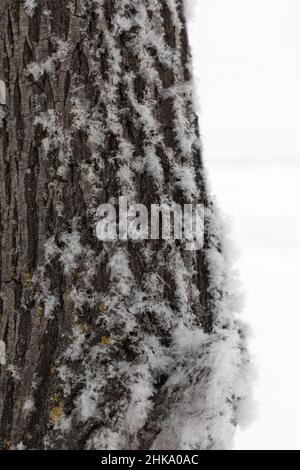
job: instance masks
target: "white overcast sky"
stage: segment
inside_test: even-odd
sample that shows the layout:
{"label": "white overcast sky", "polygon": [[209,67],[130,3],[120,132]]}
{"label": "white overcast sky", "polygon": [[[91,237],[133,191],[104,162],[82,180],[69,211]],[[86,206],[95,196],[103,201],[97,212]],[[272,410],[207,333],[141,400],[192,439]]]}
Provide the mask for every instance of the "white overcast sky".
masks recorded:
{"label": "white overcast sky", "polygon": [[222,158],[226,155],[232,159],[251,158],[298,158],[300,150],[299,128],[300,116],[300,0],[189,0],[195,7],[195,18],[191,26],[191,36],[193,45],[195,72],[198,79],[198,90],[203,118],[202,133],[207,156],[215,158]]}
{"label": "white overcast sky", "polygon": [[299,307],[300,255],[300,24],[300,0],[189,0],[195,7],[194,18],[190,25],[190,30],[199,103],[201,131],[204,148],[204,159],[213,189],[223,210],[233,221],[234,237],[241,253],[239,268],[247,295],[244,317],[251,324],[254,334],[251,345],[259,375],[254,391],[258,406],[257,420],[243,432],[238,431],[235,449],[300,450],[300,311]]}

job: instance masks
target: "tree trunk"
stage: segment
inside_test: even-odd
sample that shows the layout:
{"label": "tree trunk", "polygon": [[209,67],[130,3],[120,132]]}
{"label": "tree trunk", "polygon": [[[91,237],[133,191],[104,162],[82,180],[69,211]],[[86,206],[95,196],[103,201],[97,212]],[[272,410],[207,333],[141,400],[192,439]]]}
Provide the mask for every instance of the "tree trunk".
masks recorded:
{"label": "tree trunk", "polygon": [[[190,55],[182,0],[0,0],[0,280],[1,286],[0,309],[1,368],[0,385],[0,443],[3,448],[64,449],[228,449],[235,426],[237,406],[244,396],[244,367],[248,361],[241,327],[236,317],[235,293],[228,289],[231,283],[221,221],[208,196],[202,165],[197,119],[193,107]],[[114,202],[122,195],[147,206],[165,201],[202,203],[206,206],[205,245],[201,251],[187,251],[181,242],[159,240],[103,242],[96,238],[97,209],[101,203]]]}

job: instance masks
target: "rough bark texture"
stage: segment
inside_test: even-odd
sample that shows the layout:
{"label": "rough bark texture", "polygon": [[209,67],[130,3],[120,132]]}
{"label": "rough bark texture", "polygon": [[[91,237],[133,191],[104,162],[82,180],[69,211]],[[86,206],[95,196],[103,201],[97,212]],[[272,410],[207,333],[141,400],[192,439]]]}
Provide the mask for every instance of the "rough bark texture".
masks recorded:
{"label": "rough bark texture", "polygon": [[[240,331],[235,321],[219,317],[219,304],[227,294],[214,280],[208,254],[213,248],[220,257],[220,242],[211,223],[207,229],[205,250],[186,251],[181,243],[159,241],[102,243],[95,236],[96,211],[99,205],[126,194],[130,200],[148,205],[166,200],[180,203],[199,202],[209,207],[203,174],[196,114],[193,110],[190,59],[182,0],[38,0],[34,2],[18,0],[0,0],[0,78],[6,87],[6,99],[1,106],[3,122],[0,126],[0,338],[6,346],[6,364],[1,366],[0,387],[0,445],[4,448],[73,449],[90,448],[132,449],[147,448],[224,448],[223,438],[213,435],[214,420],[225,414],[230,434],[234,423],[235,394],[234,387],[219,390],[223,406],[212,411],[207,403],[208,377],[213,367],[206,360],[212,340],[223,345],[228,330]],[[203,334],[194,350],[180,342],[187,335]],[[232,346],[239,370],[240,333],[236,333],[235,342]],[[199,420],[207,424],[191,439],[185,425],[195,434]]]}

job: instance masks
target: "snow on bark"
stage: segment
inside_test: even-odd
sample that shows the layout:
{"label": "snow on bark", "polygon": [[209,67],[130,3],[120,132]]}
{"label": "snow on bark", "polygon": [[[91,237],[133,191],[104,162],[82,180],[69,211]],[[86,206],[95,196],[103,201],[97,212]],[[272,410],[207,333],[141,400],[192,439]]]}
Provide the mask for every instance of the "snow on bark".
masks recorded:
{"label": "snow on bark", "polygon": [[166,384],[170,401],[170,409],[163,423],[162,429],[153,444],[152,449],[180,449],[225,450],[231,447],[236,425],[239,417],[243,423],[252,412],[249,397],[249,383],[253,380],[254,372],[246,346],[244,334],[245,327],[238,317],[242,304],[241,300],[242,294],[241,287],[236,278],[236,273],[232,267],[234,259],[226,222],[220,215],[214,201],[214,208],[207,210],[206,219],[209,241],[207,249],[208,266],[210,282],[211,302],[215,317],[213,330],[209,335],[201,329],[192,328],[182,322],[174,332],[174,353],[177,357],[177,368]]}
{"label": "snow on bark", "polygon": [[6,86],[4,81],[2,80],[0,80],[0,128],[3,127],[4,120],[6,115],[5,109],[6,103]]}
{"label": "snow on bark", "polygon": [[24,7],[27,14],[31,17],[32,17],[34,13],[37,6],[38,0],[24,0]]}
{"label": "snow on bark", "polygon": [[[10,401],[11,380],[2,369],[0,383],[4,398],[0,408],[1,436],[18,448],[69,449],[76,448],[99,449],[230,449],[240,407],[247,395],[247,372],[249,361],[242,325],[238,317],[239,294],[235,289],[235,275],[230,273],[231,257],[228,253],[223,223],[214,204],[209,197],[201,160],[201,147],[193,97],[193,82],[182,0],[102,0],[35,2],[26,1],[27,11],[34,15],[22,19],[21,38],[14,36],[14,41],[23,41],[17,69],[12,68],[13,100],[9,100],[8,112],[19,130],[11,139],[10,158],[17,155],[21,162],[19,178],[12,183],[11,161],[1,153],[1,172],[7,176],[1,181],[0,204],[12,215],[3,221],[3,278],[11,282],[2,284],[3,314],[0,333],[2,337],[17,326],[19,337],[8,333],[7,353],[10,375],[15,372],[14,398]],[[119,196],[126,196],[129,203],[204,204],[206,210],[205,245],[202,251],[187,251],[183,244],[172,241],[100,242],[96,237],[97,211],[102,203],[116,203]],[[8,32],[4,36],[9,61],[14,59]],[[4,414],[10,406],[20,418],[16,422]],[[34,405],[26,417],[20,410],[27,407],[29,396]],[[13,131],[1,128],[2,141],[9,142],[4,133]],[[21,243],[22,255],[11,258]],[[11,305],[17,322],[12,322]]]}
{"label": "snow on bark", "polygon": [[4,342],[4,341],[1,340],[0,343],[0,365],[5,365],[6,363],[6,346]]}
{"label": "snow on bark", "polygon": [[67,55],[68,51],[68,44],[63,41],[59,39],[56,39],[56,48],[57,48],[56,52],[51,55],[45,62],[40,63],[32,62],[28,65],[27,70],[23,72],[28,76],[32,75],[33,79],[37,81],[46,73],[50,75],[55,75],[56,69],[63,61]]}
{"label": "snow on bark", "polygon": [[2,80],[0,80],[0,105],[5,105],[6,103],[6,86],[4,81]]}

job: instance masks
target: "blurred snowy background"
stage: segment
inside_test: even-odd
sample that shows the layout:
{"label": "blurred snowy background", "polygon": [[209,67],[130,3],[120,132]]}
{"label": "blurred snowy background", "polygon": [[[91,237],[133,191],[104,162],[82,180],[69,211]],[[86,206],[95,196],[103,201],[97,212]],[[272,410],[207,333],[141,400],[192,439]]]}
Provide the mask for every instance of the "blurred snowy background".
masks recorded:
{"label": "blurred snowy background", "polygon": [[233,233],[241,254],[239,269],[247,294],[244,317],[251,325],[254,335],[250,345],[258,368],[259,378],[255,388],[255,398],[258,402],[258,419],[244,431],[239,430],[236,439],[236,449],[261,449],[300,450],[300,434],[298,428],[300,420],[300,242],[300,6],[300,0],[187,0],[193,7],[192,20],[189,26],[193,52],[205,163],[210,176],[212,188],[218,199],[222,209],[233,221]]}

